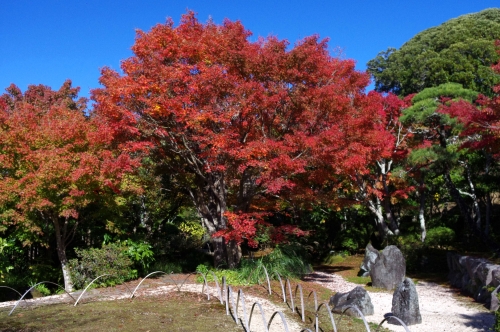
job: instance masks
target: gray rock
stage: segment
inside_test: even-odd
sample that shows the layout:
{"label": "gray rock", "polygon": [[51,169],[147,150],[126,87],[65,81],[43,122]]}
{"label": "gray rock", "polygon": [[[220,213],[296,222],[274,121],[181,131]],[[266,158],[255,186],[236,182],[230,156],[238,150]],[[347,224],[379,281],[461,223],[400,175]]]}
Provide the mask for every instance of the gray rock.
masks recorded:
{"label": "gray rock", "polygon": [[361,276],[366,277],[370,275],[370,272],[371,268],[375,262],[379,255],[379,251],[373,247],[371,243],[369,243],[366,248],[365,251],[365,256],[363,261],[360,267],[360,272],[359,270],[358,276]]}
{"label": "gray rock", "polygon": [[500,286],[500,266],[498,265],[496,265],[494,269],[492,271],[492,279],[491,286],[496,287]]}
{"label": "gray rock", "polygon": [[370,275],[373,287],[383,288],[389,290],[395,289],[404,279],[406,272],[406,262],[400,250],[395,246],[391,245],[386,247],[383,251],[380,251],[377,259],[371,268]]}
{"label": "gray rock", "polygon": [[497,306],[497,299],[492,297],[491,290],[500,286],[500,266],[492,264],[487,259],[468,256],[462,256],[456,253],[449,252],[447,256],[449,272],[448,277],[452,286],[456,287],[470,294],[478,302],[486,303],[490,308]]}
{"label": "gray rock", "polygon": [[[422,320],[420,312],[419,307],[418,295],[414,284],[410,278],[405,278],[403,282],[397,287],[394,293],[392,303],[392,314],[400,319],[407,325],[411,325],[420,324]],[[395,320],[388,321],[392,324],[399,325]]]}
{"label": "gray rock", "polygon": [[[349,292],[345,293],[337,293],[330,298],[329,305],[333,307],[332,311],[336,313],[342,313],[347,307],[352,306],[356,306],[365,316],[374,314],[374,308],[369,295],[365,289],[360,286],[358,286]],[[354,310],[348,310],[344,313],[351,316],[360,317],[359,313]]]}
{"label": "gray rock", "polygon": [[500,287],[499,285],[491,294],[490,304],[489,305],[489,309],[492,311],[497,311],[499,308],[500,307],[499,302],[500,302],[498,298],[498,291]]}

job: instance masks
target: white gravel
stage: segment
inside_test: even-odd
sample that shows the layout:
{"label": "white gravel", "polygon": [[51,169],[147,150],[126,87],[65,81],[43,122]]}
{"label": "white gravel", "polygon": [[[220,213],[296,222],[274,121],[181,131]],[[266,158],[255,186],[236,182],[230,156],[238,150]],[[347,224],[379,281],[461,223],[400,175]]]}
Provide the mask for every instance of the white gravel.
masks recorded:
{"label": "white gravel", "polygon": [[[453,294],[452,290],[434,283],[429,282],[419,281],[416,286],[419,299],[419,303],[422,320],[421,324],[413,325],[409,327],[411,332],[431,332],[452,331],[456,332],[469,331],[489,331],[494,323],[494,315],[478,303],[472,303],[459,298]],[[322,272],[314,272],[306,280],[319,283],[335,292],[347,292],[359,285],[345,281],[341,276]],[[370,316],[366,316],[367,321],[379,324],[384,319],[384,315],[391,312],[392,302],[392,293],[378,292],[368,292],[375,310],[375,314]],[[403,327],[389,324],[386,321],[382,326],[393,331],[405,331]]]}

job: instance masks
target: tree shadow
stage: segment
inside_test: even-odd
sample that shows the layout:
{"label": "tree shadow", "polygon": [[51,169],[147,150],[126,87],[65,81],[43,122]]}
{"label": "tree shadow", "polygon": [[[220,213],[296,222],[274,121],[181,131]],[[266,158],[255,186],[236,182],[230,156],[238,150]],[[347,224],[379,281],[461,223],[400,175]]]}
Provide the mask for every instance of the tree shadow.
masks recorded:
{"label": "tree shadow", "polygon": [[461,314],[458,316],[467,321],[463,324],[469,328],[480,329],[484,331],[489,331],[493,326],[495,322],[495,318],[493,312],[479,312],[469,315],[465,314]]}
{"label": "tree shadow", "polygon": [[314,270],[317,271],[328,273],[335,273],[343,271],[354,270],[356,269],[353,266],[343,265],[329,266],[331,265],[320,265],[314,267]]}

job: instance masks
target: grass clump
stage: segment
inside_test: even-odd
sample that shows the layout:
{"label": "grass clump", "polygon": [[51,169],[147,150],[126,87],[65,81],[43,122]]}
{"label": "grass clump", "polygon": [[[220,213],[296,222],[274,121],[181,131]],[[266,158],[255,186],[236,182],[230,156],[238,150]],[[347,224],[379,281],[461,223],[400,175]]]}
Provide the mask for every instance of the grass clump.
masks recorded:
{"label": "grass clump", "polygon": [[371,282],[371,278],[370,277],[354,276],[350,276],[345,278],[347,279],[346,280],[353,283],[362,285],[366,285]]}
{"label": "grass clump", "polygon": [[[307,261],[301,247],[297,245],[278,245],[268,254],[258,259],[242,259],[239,269],[210,269],[207,265],[203,264],[198,265],[196,271],[205,275],[208,282],[214,282],[212,272],[216,275],[219,282],[221,282],[224,275],[226,278],[226,283],[230,285],[239,286],[257,284],[266,280],[266,269],[270,279],[277,279],[277,273],[283,279],[297,279],[312,271],[312,267]],[[200,276],[197,281],[201,283],[204,279]]]}
{"label": "grass clump", "polygon": [[[202,264],[197,267],[196,271],[205,275],[207,282],[213,282],[214,280],[213,273],[217,278],[218,282],[222,283],[222,278],[225,277],[226,279],[226,284],[233,286],[242,286],[250,284],[246,278],[241,274],[239,270],[219,269],[209,269],[206,265]],[[203,279],[200,275],[197,279],[198,282],[203,282]]]}
{"label": "grass clump", "polygon": [[312,272],[312,267],[308,262],[306,252],[301,246],[292,244],[287,245],[279,245],[275,247],[273,251],[257,260],[244,259],[239,270],[241,275],[254,284],[265,278],[265,273],[262,266],[265,266],[270,278],[272,279],[276,279],[276,272],[283,278],[287,278],[292,279],[301,277],[308,273]]}

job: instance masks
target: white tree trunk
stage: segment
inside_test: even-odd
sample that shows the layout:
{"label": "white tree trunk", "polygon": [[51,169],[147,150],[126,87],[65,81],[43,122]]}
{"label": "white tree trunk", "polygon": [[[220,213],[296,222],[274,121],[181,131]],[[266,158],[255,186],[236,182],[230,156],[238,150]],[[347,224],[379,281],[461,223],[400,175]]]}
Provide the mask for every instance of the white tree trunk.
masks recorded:
{"label": "white tree trunk", "polygon": [[424,181],[424,177],[425,176],[421,175],[420,188],[420,196],[419,213],[418,217],[420,225],[421,233],[421,241],[424,242],[426,237],[426,233],[425,212],[425,194]]}
{"label": "white tree trunk", "polygon": [[63,276],[65,289],[68,293],[73,291],[73,284],[68,266],[67,267],[68,262],[65,250],[66,249],[65,238],[64,240],[66,234],[62,234],[66,232],[61,232],[61,226],[59,222],[59,218],[56,216],[52,216],[52,220],[54,225],[56,236],[56,241],[58,257],[60,261],[62,269]]}

